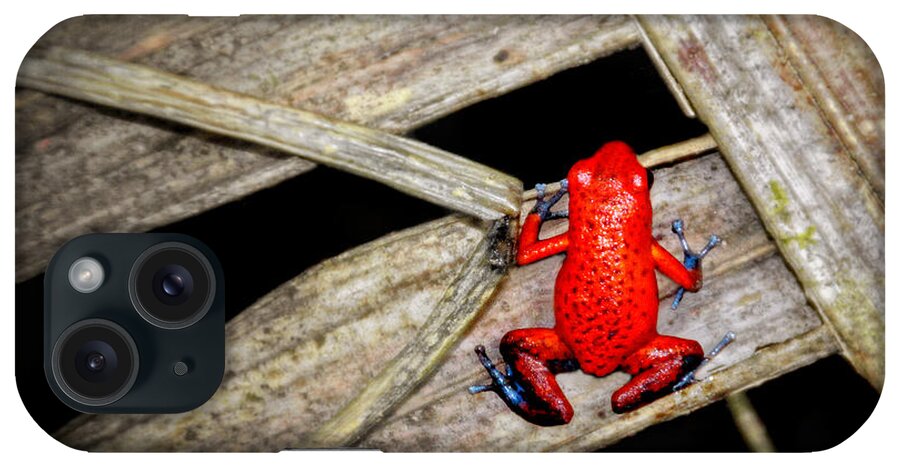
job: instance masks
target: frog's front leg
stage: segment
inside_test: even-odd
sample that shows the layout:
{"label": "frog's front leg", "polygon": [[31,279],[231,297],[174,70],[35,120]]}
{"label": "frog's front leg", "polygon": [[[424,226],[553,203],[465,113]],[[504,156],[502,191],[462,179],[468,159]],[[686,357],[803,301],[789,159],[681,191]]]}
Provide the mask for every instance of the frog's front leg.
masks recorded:
{"label": "frog's front leg", "polygon": [[540,183],[535,185],[535,189],[537,193],[537,199],[535,205],[530,213],[538,215],[542,221],[547,221],[562,218],[567,218],[569,214],[565,211],[555,212],[551,212],[550,208],[558,202],[568,191],[568,180],[563,178],[560,182],[560,189],[552,196],[548,199],[544,200],[547,184]]}
{"label": "frog's front leg", "polygon": [[[683,221],[677,218],[672,225],[672,230],[678,237],[684,253],[684,266],[689,270],[697,269],[699,273],[702,260],[710,250],[720,243],[719,237],[714,234],[710,237],[705,247],[698,253],[694,253],[687,242],[683,232]],[[677,308],[685,292],[685,288],[683,287],[677,291],[677,292],[672,304],[672,310]]]}
{"label": "frog's front leg", "polygon": [[568,191],[568,181],[564,179],[560,182],[561,186],[560,190],[547,200],[544,199],[546,184],[537,184],[535,188],[538,192],[536,204],[525,220],[519,239],[517,255],[517,261],[519,265],[527,264],[565,251],[568,246],[568,233],[563,233],[544,240],[539,240],[540,226],[546,221],[559,218],[564,218],[568,216],[566,212],[551,212],[550,208]]}
{"label": "frog's front leg", "polygon": [[678,237],[684,253],[684,262],[680,262],[656,241],[652,239],[651,248],[651,253],[658,269],[671,279],[681,286],[677,293],[672,305],[672,309],[676,309],[682,298],[685,290],[693,292],[699,291],[702,286],[702,260],[710,250],[720,243],[718,235],[712,235],[704,248],[698,254],[692,251],[683,233],[683,221],[677,218],[673,223],[672,230]]}
{"label": "frog's front leg", "polygon": [[575,370],[579,368],[572,352],[553,329],[545,328],[531,328],[511,331],[504,336],[500,344],[500,352],[507,365],[505,374],[498,369],[486,354],[483,346],[476,347],[475,351],[492,380],[492,384],[471,386],[468,391],[473,394],[487,391],[496,392],[509,408],[529,422],[543,426],[561,425],[569,422],[575,412],[556,381],[555,374]]}

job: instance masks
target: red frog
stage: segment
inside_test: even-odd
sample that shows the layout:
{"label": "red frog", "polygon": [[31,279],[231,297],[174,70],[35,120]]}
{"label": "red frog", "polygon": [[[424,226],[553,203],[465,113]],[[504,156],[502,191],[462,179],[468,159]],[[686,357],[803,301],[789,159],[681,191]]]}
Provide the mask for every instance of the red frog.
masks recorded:
{"label": "red frog", "polygon": [[[569,423],[574,411],[557,383],[555,374],[579,369],[599,378],[619,369],[633,375],[632,379],[612,395],[612,409],[617,413],[629,411],[671,392],[693,380],[693,373],[704,359],[703,349],[696,341],[659,334],[657,330],[658,290],[654,270],[658,269],[681,286],[674,308],[684,289],[696,293],[702,286],[701,258],[720,241],[714,234],[701,253],[692,253],[684,238],[680,219],[672,226],[680,239],[686,257],[683,265],[652,237],[652,212],[649,192],[653,177],[639,162],[630,147],[620,141],[605,144],[594,156],[576,163],[562,182],[562,189],[548,200],[544,200],[545,186],[538,184],[538,202],[527,217],[522,228],[517,255],[518,265],[524,265],[565,251],[566,255],[556,279],[554,297],[555,326],[551,328],[529,328],[510,331],[501,340],[500,351],[507,365],[507,373],[500,372],[486,355],[482,345],[475,351],[494,382],[489,385],[472,386],[469,390],[473,394],[488,390],[496,392],[512,410],[530,422],[546,426]],[[568,231],[548,239],[537,238],[543,221],[568,217]],[[568,215],[549,210],[565,193],[569,193]],[[730,332],[711,355],[716,353],[734,337]]]}

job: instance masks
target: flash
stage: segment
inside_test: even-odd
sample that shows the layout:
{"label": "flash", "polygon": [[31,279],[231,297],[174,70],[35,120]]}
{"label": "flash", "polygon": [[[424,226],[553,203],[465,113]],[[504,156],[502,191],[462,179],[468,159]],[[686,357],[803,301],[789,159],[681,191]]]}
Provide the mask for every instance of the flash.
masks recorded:
{"label": "flash", "polygon": [[96,291],[102,284],[104,280],[104,270],[100,262],[93,258],[87,257],[82,257],[75,261],[69,269],[68,276],[70,285],[77,291],[84,293],[90,293]]}

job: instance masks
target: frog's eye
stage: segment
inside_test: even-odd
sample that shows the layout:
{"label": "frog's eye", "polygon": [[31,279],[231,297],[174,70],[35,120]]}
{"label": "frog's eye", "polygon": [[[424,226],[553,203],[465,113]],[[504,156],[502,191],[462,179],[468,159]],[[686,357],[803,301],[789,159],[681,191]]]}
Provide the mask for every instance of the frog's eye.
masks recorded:
{"label": "frog's eye", "polygon": [[652,188],[654,181],[654,175],[652,171],[651,170],[647,170],[647,175],[648,189]]}

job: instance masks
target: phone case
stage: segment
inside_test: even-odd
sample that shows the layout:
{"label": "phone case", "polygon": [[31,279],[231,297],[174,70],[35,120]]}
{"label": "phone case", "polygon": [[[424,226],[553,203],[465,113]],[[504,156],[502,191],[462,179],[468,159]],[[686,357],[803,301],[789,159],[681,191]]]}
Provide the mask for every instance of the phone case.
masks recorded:
{"label": "phone case", "polygon": [[[877,59],[860,38],[839,23],[816,16],[115,16],[97,15],[66,19],[39,39],[20,67],[16,93],[16,375],[25,408],[43,429],[65,445],[86,451],[274,451],[308,448],[371,448],[384,451],[817,450],[837,445],[860,428],[877,403],[884,376],[884,82]],[[204,242],[219,257],[225,274],[226,357],[223,383],[209,401],[189,413],[81,415],[54,398],[43,375],[43,272],[58,247],[83,233],[183,233]]]}

